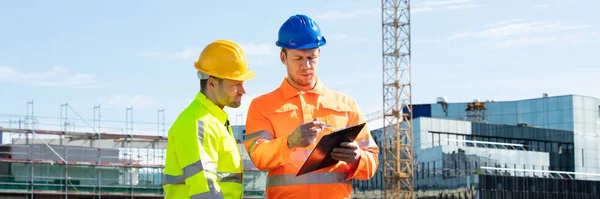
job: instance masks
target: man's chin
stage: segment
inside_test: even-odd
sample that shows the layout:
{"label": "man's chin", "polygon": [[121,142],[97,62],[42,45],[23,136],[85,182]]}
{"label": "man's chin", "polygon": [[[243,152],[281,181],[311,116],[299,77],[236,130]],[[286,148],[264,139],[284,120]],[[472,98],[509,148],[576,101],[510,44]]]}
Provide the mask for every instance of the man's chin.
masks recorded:
{"label": "man's chin", "polygon": [[314,81],[315,80],[305,80],[301,81],[298,83],[296,83],[300,86],[311,86]]}
{"label": "man's chin", "polygon": [[233,103],[228,105],[227,106],[227,107],[234,108],[239,108],[241,105],[241,103]]}

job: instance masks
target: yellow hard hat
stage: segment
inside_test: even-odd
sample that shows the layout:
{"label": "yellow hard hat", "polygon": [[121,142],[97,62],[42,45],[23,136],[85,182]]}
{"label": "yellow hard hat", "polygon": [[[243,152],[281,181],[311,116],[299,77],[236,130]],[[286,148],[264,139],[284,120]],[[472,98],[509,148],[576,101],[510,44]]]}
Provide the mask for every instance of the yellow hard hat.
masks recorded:
{"label": "yellow hard hat", "polygon": [[226,40],[217,40],[207,45],[201,53],[198,60],[193,64],[198,71],[207,75],[214,76],[219,78],[243,81],[249,80],[257,76],[254,72],[248,69],[247,62],[244,51],[240,45],[232,41]]}

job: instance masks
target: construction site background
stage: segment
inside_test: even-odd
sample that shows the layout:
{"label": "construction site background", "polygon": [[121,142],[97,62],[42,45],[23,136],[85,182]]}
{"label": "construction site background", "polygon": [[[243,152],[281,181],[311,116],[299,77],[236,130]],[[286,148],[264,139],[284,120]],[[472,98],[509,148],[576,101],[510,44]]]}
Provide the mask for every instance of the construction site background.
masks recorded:
{"label": "construction site background", "polygon": [[[164,110],[157,110],[157,122],[141,122],[133,120],[133,108],[126,108],[126,121],[105,120],[101,118],[100,106],[94,107],[94,117],[83,117],[68,104],[62,104],[59,117],[34,115],[33,101],[28,103],[26,114],[0,114],[0,195],[10,198],[161,198],[165,195],[162,188],[162,174],[164,166],[164,158],[167,141],[167,133],[170,126],[164,119]],[[247,154],[242,143],[244,126],[237,125],[232,127],[243,156],[245,171],[244,190],[246,198],[265,198],[266,173],[256,169]],[[355,188],[354,197],[365,198],[381,198],[381,190],[377,191],[376,187],[382,187],[381,180],[375,181],[354,182]]]}

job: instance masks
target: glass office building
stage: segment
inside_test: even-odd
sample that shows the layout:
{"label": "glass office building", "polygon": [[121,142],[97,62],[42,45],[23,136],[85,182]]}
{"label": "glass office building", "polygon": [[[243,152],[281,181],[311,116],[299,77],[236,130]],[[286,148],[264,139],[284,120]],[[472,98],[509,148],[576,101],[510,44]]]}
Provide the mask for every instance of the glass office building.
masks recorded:
{"label": "glass office building", "polygon": [[[413,123],[415,150],[415,191],[420,198],[447,195],[471,195],[480,198],[489,198],[494,196],[498,198],[517,197],[529,194],[547,197],[554,195],[559,198],[565,189],[579,194],[595,194],[594,189],[584,187],[597,186],[592,182],[577,180],[572,180],[560,186],[551,186],[537,183],[538,179],[554,181],[563,179],[590,178],[594,175],[573,175],[575,169],[574,146],[572,131],[476,122],[420,117],[415,119]],[[573,189],[565,188],[570,183],[588,183]]]}
{"label": "glass office building", "polygon": [[[503,124],[517,126],[525,126],[543,129],[550,129],[563,130],[573,132],[566,137],[574,143],[573,153],[575,158],[574,165],[574,171],[585,173],[600,173],[600,155],[598,152],[600,129],[600,99],[588,96],[570,95],[562,96],[546,97],[516,101],[496,102],[483,102],[485,106],[485,110],[477,111],[465,111],[468,107],[469,103],[448,103],[446,110],[441,104],[417,105],[415,112],[420,111],[416,114],[427,117],[460,120],[477,121],[476,119],[479,115],[479,121],[491,124]],[[600,178],[595,177],[596,180],[600,180]]]}
{"label": "glass office building", "polygon": [[584,96],[569,95],[502,102],[488,101],[482,102],[421,104],[413,106],[413,126],[415,150],[415,192],[419,198],[451,196],[472,196],[477,198],[600,198],[600,181],[599,154],[597,148],[600,129],[600,99]]}

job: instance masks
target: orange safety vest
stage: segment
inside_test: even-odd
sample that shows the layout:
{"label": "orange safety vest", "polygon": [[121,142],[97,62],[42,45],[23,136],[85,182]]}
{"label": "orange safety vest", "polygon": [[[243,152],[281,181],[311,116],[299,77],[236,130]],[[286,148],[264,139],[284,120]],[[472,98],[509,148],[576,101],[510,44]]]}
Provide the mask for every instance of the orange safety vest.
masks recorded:
{"label": "orange safety vest", "polygon": [[378,166],[378,157],[379,149],[366,126],[356,139],[362,151],[358,166],[354,168],[342,161],[333,166],[296,177],[296,174],[316,144],[304,148],[288,149],[287,138],[301,123],[311,122],[315,117],[334,128],[326,128],[320,132],[317,141],[324,135],[331,133],[333,129],[338,129],[366,122],[364,116],[353,99],[343,94],[324,87],[318,80],[314,89],[306,92],[299,91],[289,84],[286,77],[280,87],[273,91],[253,99],[249,107],[246,124],[246,133],[244,141],[244,145],[255,166],[260,170],[268,170],[266,190],[267,198],[303,198],[324,198],[331,199],[350,198],[352,190],[350,179],[367,180],[373,177]]}

